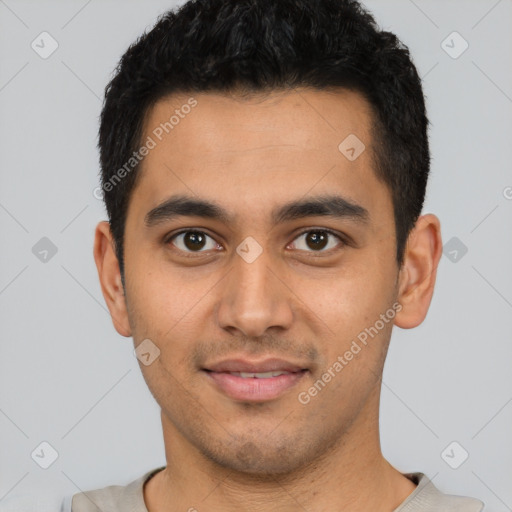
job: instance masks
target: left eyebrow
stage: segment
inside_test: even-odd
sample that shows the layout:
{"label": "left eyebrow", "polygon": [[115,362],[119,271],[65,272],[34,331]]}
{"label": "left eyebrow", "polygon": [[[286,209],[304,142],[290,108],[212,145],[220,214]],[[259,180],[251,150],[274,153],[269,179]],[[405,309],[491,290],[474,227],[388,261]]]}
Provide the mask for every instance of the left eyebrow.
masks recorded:
{"label": "left eyebrow", "polygon": [[[293,220],[315,216],[329,216],[341,219],[347,219],[366,224],[370,221],[369,211],[359,204],[338,195],[325,195],[313,197],[308,199],[289,202],[271,212],[271,219],[274,225]],[[214,202],[185,195],[177,195],[169,198],[148,212],[145,217],[145,226],[150,227],[181,216],[194,216],[218,220],[226,224],[233,223],[236,217]]]}
{"label": "left eyebrow", "polygon": [[338,195],[328,195],[324,196],[318,196],[302,201],[293,201],[284,205],[272,214],[274,224],[312,216],[329,216],[341,219],[346,218],[361,223],[368,223],[370,219],[370,215],[368,210],[359,204]]}

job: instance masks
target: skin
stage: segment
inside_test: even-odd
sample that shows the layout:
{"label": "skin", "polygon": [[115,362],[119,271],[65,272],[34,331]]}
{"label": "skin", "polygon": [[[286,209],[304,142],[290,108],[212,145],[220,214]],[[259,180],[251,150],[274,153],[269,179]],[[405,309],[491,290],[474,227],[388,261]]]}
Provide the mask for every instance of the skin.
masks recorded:
{"label": "skin", "polygon": [[[131,196],[126,225],[124,250],[126,290],[123,286],[108,224],[102,221],[96,228],[94,254],[104,296],[117,332],[133,339],[136,346],[148,337],[160,350],[160,356],[148,367],[140,363],[142,373],[161,410],[167,466],[144,486],[144,498],[149,512],[199,511],[260,511],[395,510],[416,486],[385,460],[380,450],[378,416],[382,372],[393,325],[410,329],[422,323],[431,301],[442,247],[439,219],[430,213],[420,217],[409,237],[403,267],[397,267],[395,228],[390,190],[372,171],[369,103],[356,92],[299,89],[249,98],[213,93],[193,94],[198,104],[144,159],[139,180]],[[309,368],[297,385],[275,399],[258,403],[231,399],[214,386],[201,368],[220,360],[237,356],[257,358],[279,357]],[[270,212],[286,202],[336,193],[369,210],[368,223],[327,216],[313,216],[272,224]],[[235,217],[228,223],[196,216],[181,216],[147,228],[144,215],[174,194],[185,194],[215,202]],[[350,348],[352,341],[397,302],[402,308],[307,405],[298,401],[298,393],[306,391]],[[190,97],[182,94],[161,99],[147,115],[144,139]],[[211,237],[201,253],[186,247],[181,236],[168,241],[171,235],[184,228],[198,228]],[[327,247],[317,249],[300,230],[320,231],[323,227],[349,237],[350,244],[332,237]],[[337,147],[350,134],[356,134],[367,148],[355,161],[349,161]],[[250,264],[238,255],[236,247],[249,235],[261,246],[262,254]]]}

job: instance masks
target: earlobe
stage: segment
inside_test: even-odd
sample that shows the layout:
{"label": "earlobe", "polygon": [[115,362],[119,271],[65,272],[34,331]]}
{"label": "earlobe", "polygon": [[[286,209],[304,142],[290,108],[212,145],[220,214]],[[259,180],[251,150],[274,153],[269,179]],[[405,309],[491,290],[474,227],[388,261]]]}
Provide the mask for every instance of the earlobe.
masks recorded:
{"label": "earlobe", "polygon": [[402,310],[395,316],[395,325],[402,328],[413,328],[422,323],[428,311],[433,294],[438,264],[442,254],[442,244],[439,218],[432,214],[427,214],[419,217],[408,238],[404,256],[404,262],[400,271],[399,280],[398,302],[402,305]]}
{"label": "earlobe", "polygon": [[95,231],[94,250],[94,257],[96,264],[101,287],[104,298],[111,315],[114,326],[118,333],[126,337],[131,336],[131,329],[128,317],[123,285],[122,284],[118,260],[115,253],[113,240],[108,222],[102,221],[97,226]]}

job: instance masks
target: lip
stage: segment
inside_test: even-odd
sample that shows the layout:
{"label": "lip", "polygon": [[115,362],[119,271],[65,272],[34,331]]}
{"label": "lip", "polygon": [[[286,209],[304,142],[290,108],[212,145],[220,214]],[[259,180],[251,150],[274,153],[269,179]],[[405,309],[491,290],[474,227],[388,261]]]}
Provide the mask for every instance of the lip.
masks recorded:
{"label": "lip", "polygon": [[284,371],[292,373],[298,372],[307,368],[298,364],[295,364],[285,360],[277,358],[271,358],[259,361],[252,361],[240,358],[226,360],[207,366],[205,369],[209,371],[218,373],[225,372],[236,372],[259,373],[263,373],[273,371]]}
{"label": "lip", "polygon": [[[252,361],[240,359],[234,359],[222,361],[204,368],[203,372],[216,389],[234,400],[248,402],[263,402],[277,399],[299,383],[308,372],[308,368],[280,359],[275,358],[259,361]],[[258,373],[277,372],[280,371],[287,372],[284,374],[266,378],[248,377],[244,378],[238,375],[233,375],[228,372]]]}

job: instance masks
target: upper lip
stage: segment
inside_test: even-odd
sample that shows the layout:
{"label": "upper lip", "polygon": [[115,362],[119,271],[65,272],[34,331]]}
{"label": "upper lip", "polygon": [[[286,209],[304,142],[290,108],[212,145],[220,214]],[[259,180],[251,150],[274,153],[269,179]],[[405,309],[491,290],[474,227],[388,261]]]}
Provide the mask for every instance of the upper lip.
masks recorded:
{"label": "upper lip", "polygon": [[241,359],[234,359],[224,360],[206,367],[203,369],[214,372],[234,372],[257,373],[262,373],[274,371],[299,372],[306,369],[304,366],[298,365],[282,359],[276,358],[272,358],[259,361],[253,361],[239,358]]}

